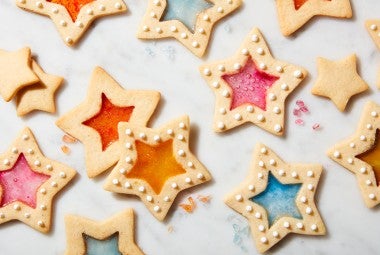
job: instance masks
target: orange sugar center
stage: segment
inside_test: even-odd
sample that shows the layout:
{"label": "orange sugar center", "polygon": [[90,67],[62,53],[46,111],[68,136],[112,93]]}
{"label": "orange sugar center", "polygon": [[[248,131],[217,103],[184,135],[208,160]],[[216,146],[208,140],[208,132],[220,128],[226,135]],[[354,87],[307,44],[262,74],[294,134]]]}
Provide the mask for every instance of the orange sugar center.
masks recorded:
{"label": "orange sugar center", "polygon": [[126,175],[127,178],[134,178],[143,180],[147,182],[151,187],[156,194],[160,194],[161,191],[166,181],[171,177],[186,173],[182,166],[177,162],[173,154],[173,140],[169,140],[159,144],[155,146],[148,145],[140,141],[136,141],[137,161],[133,167]]}
{"label": "orange sugar center", "polygon": [[377,185],[378,186],[379,186],[380,178],[380,132],[378,129],[376,132],[375,142],[372,148],[369,150],[363,153],[356,156],[356,157],[372,166],[374,172]]}
{"label": "orange sugar center", "polygon": [[102,93],[102,103],[100,111],[93,117],[82,123],[96,130],[99,134],[101,138],[102,146],[103,151],[114,142],[118,140],[118,122],[128,122],[131,116],[135,106],[121,107],[113,105],[109,99]]}
{"label": "orange sugar center", "polygon": [[[298,10],[308,1],[310,0],[294,0],[294,5],[296,10]],[[332,1],[330,0],[324,0],[327,1]]]}
{"label": "orange sugar center", "polygon": [[96,0],[46,0],[49,2],[56,3],[54,4],[59,4],[65,7],[69,14],[73,22],[75,22],[80,11],[83,6]]}

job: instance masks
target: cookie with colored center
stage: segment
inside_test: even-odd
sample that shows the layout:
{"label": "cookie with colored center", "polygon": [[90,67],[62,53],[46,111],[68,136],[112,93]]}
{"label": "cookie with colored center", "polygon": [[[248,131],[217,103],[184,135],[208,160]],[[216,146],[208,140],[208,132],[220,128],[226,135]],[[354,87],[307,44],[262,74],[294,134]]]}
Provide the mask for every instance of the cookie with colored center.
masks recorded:
{"label": "cookie with colored center", "polygon": [[16,94],[19,90],[25,87],[40,81],[38,76],[34,73],[31,67],[32,60],[31,57],[31,49],[26,47],[14,52],[8,52],[0,49],[0,94],[3,98],[7,102],[11,100]]}
{"label": "cookie with colored center", "polygon": [[179,41],[194,54],[199,57],[203,56],[207,48],[214,24],[218,21],[238,8],[242,2],[241,0],[150,0],[148,8],[136,36],[141,39],[156,39],[173,37]]}
{"label": "cookie with colored center", "polygon": [[57,28],[59,33],[66,44],[66,45],[71,46],[75,44],[83,35],[92,22],[96,19],[103,16],[116,14],[124,12],[128,9],[122,0],[16,0],[17,6],[25,10],[50,17]]}
{"label": "cookie with colored center", "polygon": [[338,18],[352,18],[352,12],[350,2],[350,0],[277,0],[276,3],[279,22],[280,28],[283,35],[288,36],[292,34],[304,25],[311,19],[315,16],[328,16]]}
{"label": "cookie with colored center", "polygon": [[249,34],[236,54],[231,58],[202,65],[200,68],[201,73],[215,94],[216,98],[214,114],[214,130],[217,132],[222,132],[243,124],[246,122],[250,122],[276,135],[283,135],[284,129],[285,99],[301,82],[306,77],[307,73],[305,69],[277,60],[273,58],[265,41],[259,30],[255,28]]}
{"label": "cookie with colored center", "polygon": [[66,233],[67,245],[65,255],[81,254],[98,255],[143,255],[143,253],[135,243],[134,238],[134,215],[132,209],[128,209],[102,222],[91,220],[80,216],[70,215],[65,216]]}
{"label": "cookie with colored center", "polygon": [[357,72],[356,61],[356,55],[352,54],[344,59],[336,61],[332,61],[324,58],[317,58],[318,72],[318,78],[312,89],[312,94],[325,97],[330,98],[340,111],[344,111],[351,97],[365,91],[369,88],[365,81],[360,76]]}
{"label": "cookie with colored center", "polygon": [[373,207],[380,203],[380,130],[380,106],[373,102],[368,102],[364,109],[356,132],[348,138],[334,145],[327,153],[330,158],[355,174],[365,203],[369,208]]}
{"label": "cookie with colored center", "polygon": [[311,164],[290,164],[286,163],[273,152],[263,144],[257,144],[254,150],[252,164],[247,178],[231,193],[225,199],[225,203],[233,209],[247,218],[250,225],[252,234],[259,252],[263,253],[280,241],[289,233],[293,233],[309,235],[324,235],[326,231],[325,226],[317,209],[314,198],[318,183],[322,170],[321,165]]}
{"label": "cookie with colored center", "polygon": [[163,220],[167,214],[174,200],[179,192],[210,180],[211,176],[206,169],[189,150],[189,137],[190,125],[188,116],[183,116],[158,129],[145,128],[131,123],[119,123],[119,135],[123,148],[121,155],[120,160],[106,180],[104,188],[109,191],[139,196],[151,213],[159,220]]}
{"label": "cookie with colored center", "polygon": [[114,165],[119,160],[121,151],[117,126],[119,122],[130,122],[141,126],[145,126],[156,107],[160,97],[159,92],[153,91],[125,90],[110,76],[101,68],[97,67],[93,72],[88,91],[87,98],[79,105],[58,119],[56,124],[64,131],[82,142],[85,147],[85,158],[88,177],[94,177],[98,175]]}
{"label": "cookie with colored center", "polygon": [[19,220],[39,231],[45,233],[50,230],[52,209],[53,206],[52,201],[56,193],[66,186],[75,175],[76,171],[69,167],[58,162],[46,158],[41,152],[31,131],[27,128],[25,128],[11,146],[8,151],[0,156],[0,224],[14,220]]}

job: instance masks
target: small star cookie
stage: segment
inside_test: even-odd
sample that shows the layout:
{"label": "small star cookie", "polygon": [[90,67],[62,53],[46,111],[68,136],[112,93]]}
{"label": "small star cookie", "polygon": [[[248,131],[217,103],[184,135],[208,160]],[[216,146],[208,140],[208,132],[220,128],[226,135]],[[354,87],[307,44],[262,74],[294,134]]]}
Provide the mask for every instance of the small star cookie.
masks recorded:
{"label": "small star cookie", "polygon": [[267,147],[262,144],[257,144],[254,151],[252,163],[248,177],[230,194],[225,199],[225,203],[233,209],[247,218],[250,225],[252,234],[259,252],[264,253],[291,232],[299,234],[314,235],[324,235],[326,231],[325,226],[315,204],[314,198],[320,176],[322,172],[322,166],[314,164],[290,164],[286,163]]}
{"label": "small star cookie", "polygon": [[368,89],[368,85],[362,79],[357,72],[356,63],[356,55],[353,54],[342,60],[334,61],[323,58],[317,58],[318,72],[318,78],[312,89],[312,94],[330,98],[340,111],[344,111],[348,102],[351,97]]}
{"label": "small star cookie", "polygon": [[58,162],[48,159],[42,154],[30,129],[25,128],[6,153],[0,155],[0,224],[14,220],[19,220],[39,231],[45,233],[49,231],[51,226],[52,202],[54,196],[69,183],[76,173],[73,169]]}
{"label": "small star cookie", "polygon": [[82,142],[85,147],[85,152],[87,175],[91,178],[97,176],[111,167],[119,160],[121,148],[120,147],[117,126],[119,122],[130,122],[141,126],[145,126],[156,107],[160,98],[160,93],[155,91],[124,90],[115,80],[100,67],[96,67],[93,72],[88,91],[85,101],[58,119],[56,125],[64,131]]}
{"label": "small star cookie", "polygon": [[8,52],[0,49],[0,94],[4,100],[8,102],[14,97],[18,90],[24,87],[35,83],[39,81],[38,77],[31,68],[31,49],[26,47],[14,52]]}
{"label": "small star cookie", "polygon": [[51,75],[44,72],[34,59],[32,62],[32,68],[33,72],[37,75],[40,81],[32,85],[25,87],[18,91],[16,96],[17,112],[18,116],[24,116],[32,111],[37,110],[43,111],[51,113],[55,113],[56,107],[55,109],[54,95],[56,91],[61,85],[63,81],[62,77]]}
{"label": "small star cookie", "polygon": [[352,18],[352,12],[350,2],[350,0],[277,0],[276,3],[279,22],[281,31],[283,35],[288,36],[296,31],[300,28],[312,18],[318,15],[329,16],[339,18]]}
{"label": "small star cookie", "polygon": [[167,214],[178,193],[181,191],[203,183],[212,179],[209,173],[206,169],[189,150],[189,139],[190,125],[188,116],[183,116],[173,121],[158,129],[153,129],[147,128],[131,123],[119,123],[119,133],[120,141],[123,145],[120,160],[107,179],[104,188],[109,191],[139,196],[148,209],[158,220],[162,221]]}
{"label": "small star cookie", "polygon": [[124,12],[128,9],[122,0],[16,0],[17,6],[25,10],[50,17],[56,26],[60,34],[66,45],[71,46],[75,44],[83,35],[92,22],[96,19],[103,16],[116,14]]}
{"label": "small star cookie", "polygon": [[365,106],[357,130],[353,135],[333,146],[327,153],[330,158],[355,174],[365,203],[370,209],[380,203],[380,190],[379,186],[380,182],[380,131],[380,106],[373,102],[368,102]]}
{"label": "small star cookie", "polygon": [[132,209],[128,209],[115,215],[109,219],[99,222],[78,216],[72,215],[66,215],[65,218],[66,232],[67,246],[65,255],[84,254],[109,254],[132,255],[143,255],[143,253],[135,243],[134,238],[134,214]]}
{"label": "small star cookie", "polygon": [[277,60],[273,58],[265,41],[259,30],[255,28],[249,34],[236,54],[232,57],[228,59],[202,65],[200,68],[202,75],[216,95],[216,99],[214,115],[214,130],[217,132],[222,132],[243,124],[246,122],[251,122],[273,134],[278,135],[283,135],[284,129],[285,99],[301,82],[306,77],[307,73],[305,69]]}
{"label": "small star cookie", "polygon": [[241,4],[242,0],[199,0],[187,1],[165,0],[150,0],[148,7],[136,36],[141,39],[156,39],[172,37],[179,41],[194,54],[199,57],[203,56],[207,48],[213,27],[215,23],[237,9]]}

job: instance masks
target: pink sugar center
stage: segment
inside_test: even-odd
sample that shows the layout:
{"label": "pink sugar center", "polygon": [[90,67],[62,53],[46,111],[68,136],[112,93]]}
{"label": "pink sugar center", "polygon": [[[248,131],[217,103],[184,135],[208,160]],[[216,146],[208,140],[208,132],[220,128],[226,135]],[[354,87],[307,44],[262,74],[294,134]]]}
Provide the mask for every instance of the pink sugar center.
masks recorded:
{"label": "pink sugar center", "polygon": [[244,104],[252,104],[262,109],[262,110],[266,110],[266,100],[267,90],[280,78],[259,70],[250,57],[244,66],[238,73],[230,74],[223,75],[222,77],[232,89],[232,97],[231,110],[232,110]]}
{"label": "pink sugar center", "polygon": [[0,203],[0,207],[3,207],[13,202],[18,201],[24,203],[35,209],[36,205],[37,190],[44,182],[50,178],[48,175],[41,174],[33,171],[30,167],[24,155],[20,154],[16,162],[13,167],[8,170],[0,171],[0,185],[2,193]]}

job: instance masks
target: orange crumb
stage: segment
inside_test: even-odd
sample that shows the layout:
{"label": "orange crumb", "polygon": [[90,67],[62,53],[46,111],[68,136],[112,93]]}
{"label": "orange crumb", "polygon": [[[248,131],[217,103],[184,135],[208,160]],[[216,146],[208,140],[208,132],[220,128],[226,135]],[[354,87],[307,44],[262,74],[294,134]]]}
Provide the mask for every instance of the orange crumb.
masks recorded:
{"label": "orange crumb", "polygon": [[168,227],[168,232],[171,233],[174,231],[174,228],[171,226]]}
{"label": "orange crumb", "polygon": [[196,204],[193,198],[191,196],[189,197],[188,198],[189,204],[182,204],[178,205],[183,208],[181,209],[183,209],[188,213],[192,213],[196,207]]}
{"label": "orange crumb", "polygon": [[66,143],[76,143],[77,141],[77,139],[67,134],[66,134],[62,137],[62,141]]}
{"label": "orange crumb", "polygon": [[198,200],[204,203],[209,203],[212,198],[210,195],[205,196],[201,195],[198,195],[197,198]]}
{"label": "orange crumb", "polygon": [[68,154],[69,154],[71,150],[70,149],[70,148],[65,145],[61,146],[61,149],[63,153]]}

